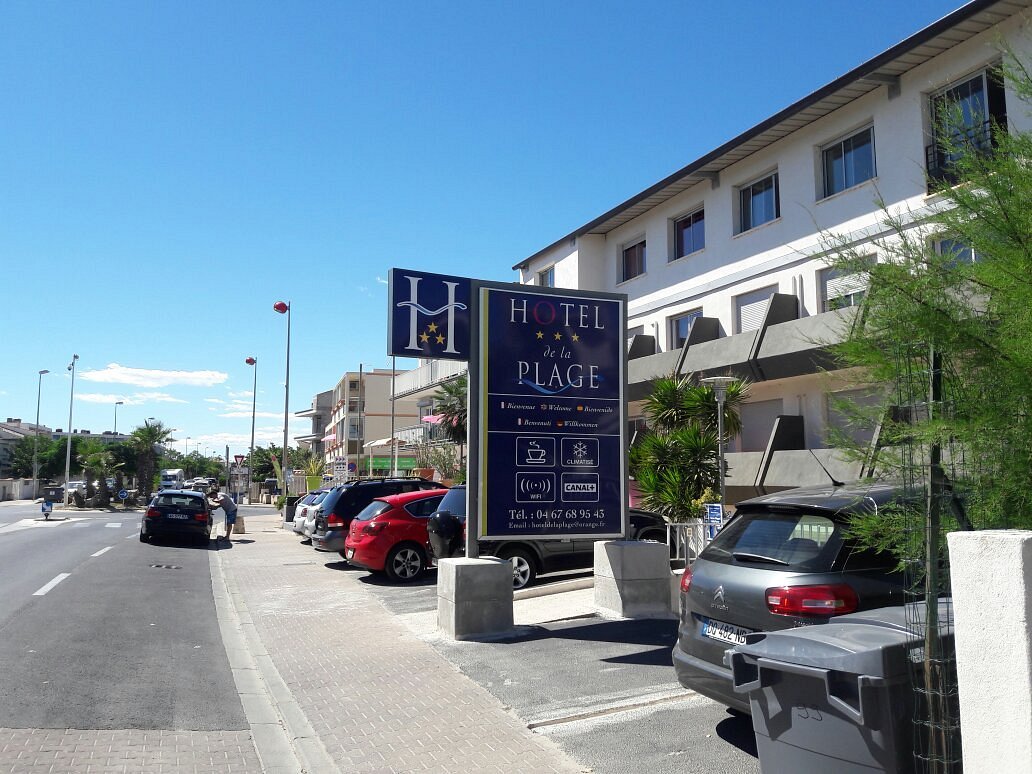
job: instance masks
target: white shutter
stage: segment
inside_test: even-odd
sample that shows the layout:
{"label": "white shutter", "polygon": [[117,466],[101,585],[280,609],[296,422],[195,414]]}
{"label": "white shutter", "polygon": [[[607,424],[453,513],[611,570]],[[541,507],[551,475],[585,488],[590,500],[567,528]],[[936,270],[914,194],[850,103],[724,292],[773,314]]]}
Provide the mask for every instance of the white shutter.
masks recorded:
{"label": "white shutter", "polygon": [[782,398],[742,404],[739,410],[739,414],[742,426],[741,439],[741,451],[745,452],[765,450],[777,416],[784,413]]}
{"label": "white shutter", "polygon": [[829,269],[822,272],[823,292],[823,297],[825,301],[825,309],[830,308],[830,302],[835,299],[865,290],[867,286],[865,275],[860,273],[843,274],[833,269]]}
{"label": "white shutter", "polygon": [[759,329],[763,322],[769,303],[771,295],[777,291],[777,286],[772,286],[741,295],[736,298],[736,310],[737,332],[742,333]]}

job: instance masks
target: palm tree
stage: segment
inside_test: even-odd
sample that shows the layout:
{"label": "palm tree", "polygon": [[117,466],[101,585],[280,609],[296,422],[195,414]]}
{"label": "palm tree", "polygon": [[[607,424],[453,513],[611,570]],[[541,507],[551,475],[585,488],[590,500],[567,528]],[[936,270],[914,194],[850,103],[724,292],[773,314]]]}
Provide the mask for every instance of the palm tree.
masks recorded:
{"label": "palm tree", "polygon": [[[718,489],[720,478],[717,427],[718,403],[711,387],[694,383],[692,377],[671,376],[658,379],[654,384],[652,393],[642,402],[650,428],[641,435],[629,452],[629,466],[643,495],[643,505],[673,521],[683,521],[697,516],[697,502],[706,489]],[[739,409],[747,394],[747,386],[739,380],[728,388],[724,409],[725,436],[735,436],[741,429]]]}
{"label": "palm tree", "polygon": [[457,378],[441,385],[433,396],[436,413],[442,417],[439,425],[450,442],[460,445],[465,445],[467,438],[468,416],[467,396],[468,390],[468,381],[466,373]]}
{"label": "palm tree", "polygon": [[[95,440],[87,440],[82,443],[78,450],[77,460],[83,468],[86,484],[86,494],[87,498],[96,496],[94,503],[99,506],[107,506],[110,501],[110,489],[107,483],[107,476],[121,466],[116,462],[112,451],[107,445]],[[94,493],[93,482],[95,478],[98,483],[97,489]]]}
{"label": "palm tree", "polygon": [[144,499],[149,499],[157,467],[157,463],[162,447],[172,438],[172,431],[164,426],[159,420],[152,423],[145,421],[143,425],[138,427],[132,431],[129,442],[135,451],[136,457],[136,467],[138,478],[138,489]]}

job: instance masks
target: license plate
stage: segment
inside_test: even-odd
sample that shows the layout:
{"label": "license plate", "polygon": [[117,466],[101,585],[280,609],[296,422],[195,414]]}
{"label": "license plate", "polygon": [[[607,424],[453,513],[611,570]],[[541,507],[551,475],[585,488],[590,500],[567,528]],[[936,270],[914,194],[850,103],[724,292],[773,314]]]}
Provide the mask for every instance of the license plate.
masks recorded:
{"label": "license plate", "polygon": [[184,520],[188,520],[191,518],[189,514],[175,513],[166,514],[166,518],[171,519]]}
{"label": "license plate", "polygon": [[747,634],[752,633],[752,630],[736,626],[728,623],[717,621],[703,617],[701,618],[702,630],[702,635],[709,638],[723,642],[735,645],[745,644]]}
{"label": "license plate", "polygon": [[346,549],[346,558],[348,559],[352,559],[356,550],[353,548],[348,548],[350,549]]}

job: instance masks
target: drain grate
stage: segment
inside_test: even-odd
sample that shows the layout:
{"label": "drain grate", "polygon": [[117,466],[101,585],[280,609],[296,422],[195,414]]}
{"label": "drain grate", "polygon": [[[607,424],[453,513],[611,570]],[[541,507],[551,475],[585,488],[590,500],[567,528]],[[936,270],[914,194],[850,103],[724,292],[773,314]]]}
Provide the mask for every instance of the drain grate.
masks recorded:
{"label": "drain grate", "polygon": [[149,567],[156,569],[168,569],[175,570],[182,569],[182,566],[172,565],[157,564],[153,564]]}

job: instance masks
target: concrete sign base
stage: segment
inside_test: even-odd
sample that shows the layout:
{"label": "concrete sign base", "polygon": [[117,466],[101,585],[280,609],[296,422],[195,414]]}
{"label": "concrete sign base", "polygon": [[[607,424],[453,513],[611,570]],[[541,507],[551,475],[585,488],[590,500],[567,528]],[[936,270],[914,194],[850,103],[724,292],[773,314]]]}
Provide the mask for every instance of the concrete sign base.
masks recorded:
{"label": "concrete sign base", "polygon": [[488,557],[479,559],[461,558],[440,560],[438,572],[438,627],[444,635],[457,640],[497,637],[513,631],[513,614],[512,565],[509,560]]}
{"label": "concrete sign base", "polygon": [[664,544],[645,541],[614,541],[597,541],[594,546],[594,603],[600,615],[630,618],[671,618],[671,578],[668,547]]}

